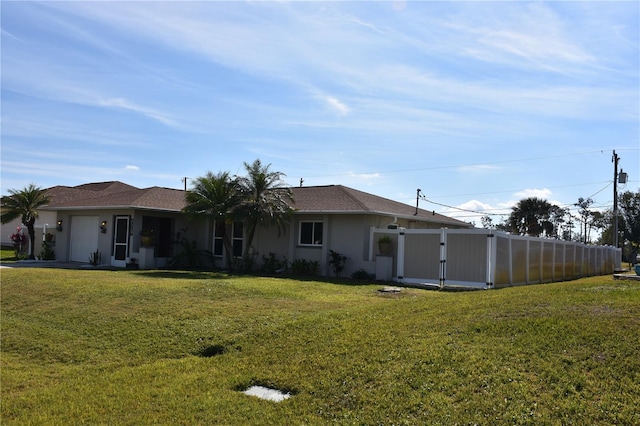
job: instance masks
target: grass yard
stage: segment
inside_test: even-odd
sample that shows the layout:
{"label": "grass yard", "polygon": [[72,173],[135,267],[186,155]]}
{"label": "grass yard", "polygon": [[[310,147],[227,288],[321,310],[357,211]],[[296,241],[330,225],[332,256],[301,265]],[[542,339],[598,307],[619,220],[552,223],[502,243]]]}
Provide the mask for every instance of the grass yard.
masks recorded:
{"label": "grass yard", "polygon": [[[640,425],[640,283],[599,277],[570,282],[474,292],[445,292],[405,289],[398,295],[379,295],[380,285],[360,285],[189,272],[66,270],[25,268],[1,270],[2,424],[223,424],[228,425],[415,424],[512,424]],[[255,383],[291,392],[292,398],[275,404],[240,392]]]}
{"label": "grass yard", "polygon": [[9,261],[13,261],[17,260],[14,249],[9,247],[2,246],[1,248],[0,246],[0,260],[4,263],[8,263]]}

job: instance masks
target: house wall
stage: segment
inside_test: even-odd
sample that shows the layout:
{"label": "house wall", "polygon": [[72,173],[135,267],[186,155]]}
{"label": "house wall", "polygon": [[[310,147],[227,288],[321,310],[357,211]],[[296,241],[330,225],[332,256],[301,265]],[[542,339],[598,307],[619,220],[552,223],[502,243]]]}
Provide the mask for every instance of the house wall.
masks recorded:
{"label": "house wall", "polygon": [[[371,227],[379,227],[402,223],[386,216],[355,214],[297,214],[292,219],[287,230],[279,236],[276,229],[260,228],[257,232],[252,245],[255,256],[256,268],[262,266],[262,257],[274,253],[279,260],[286,259],[290,262],[300,259],[311,261],[317,261],[320,265],[320,274],[324,276],[334,275],[329,260],[330,249],[348,257],[344,269],[340,276],[347,277],[359,269],[363,269],[371,274],[375,273],[375,262],[369,261],[369,236]],[[304,221],[321,221],[323,225],[323,244],[319,246],[304,246],[299,244],[300,238],[300,224]],[[407,225],[406,221],[402,224]]]}
{"label": "house wall", "polygon": [[[73,218],[79,216],[96,216],[98,224],[105,220],[107,224],[106,233],[100,232],[100,228],[96,225],[95,230],[88,230],[93,234],[86,237],[92,239],[97,235],[97,245],[94,249],[101,253],[101,265],[110,265],[113,253],[114,221],[116,216],[130,216],[129,253],[127,260],[133,258],[140,259],[141,238],[140,233],[142,229],[143,216],[165,217],[174,219],[174,232],[182,231],[182,235],[191,240],[196,240],[201,247],[207,244],[207,239],[201,230],[203,226],[194,227],[187,223],[183,215],[175,213],[125,209],[118,209],[97,210],[66,210],[57,212],[57,217],[53,220],[54,226],[51,232],[55,234],[54,250],[58,261],[69,261],[71,254],[70,240],[73,226]],[[154,259],[154,266],[165,266],[167,259]],[[62,220],[62,231],[55,231],[55,225],[58,220]],[[82,261],[89,262],[89,253],[87,259]]]}
{"label": "house wall", "polygon": [[[54,251],[56,255],[56,259],[62,261],[71,261],[71,240],[74,217],[90,216],[97,217],[97,223],[95,229],[86,231],[92,234],[85,237],[93,239],[97,237],[97,243],[95,248],[101,255],[101,264],[106,265],[110,264],[110,258],[112,253],[113,235],[113,218],[117,215],[129,216],[133,213],[129,210],[67,210],[63,211],[58,211],[57,220],[62,220],[62,230],[56,232]],[[103,221],[107,221],[107,233],[101,233],[98,225]],[[89,252],[86,256],[85,262],[89,262]],[[130,237],[132,242],[136,239]]]}
{"label": "house wall", "polygon": [[[348,257],[344,269],[340,276],[347,277],[361,268],[371,274],[375,273],[375,259],[369,259],[369,253],[371,249],[377,255],[377,247],[370,247],[370,236],[371,228],[386,228],[390,226],[412,229],[440,229],[440,224],[422,222],[382,215],[364,214],[327,214],[297,213],[291,219],[288,228],[279,234],[275,227],[266,228],[262,227],[258,228],[255,235],[249,252],[253,254],[254,269],[259,270],[268,256],[273,253],[278,260],[286,260],[290,263],[296,260],[316,261],[320,264],[319,275],[330,276],[334,274],[329,261],[330,249]],[[323,244],[316,246],[306,246],[300,244],[300,222],[323,222]],[[215,261],[217,266],[222,268],[226,267],[224,257],[218,257]],[[206,234],[209,246],[212,246],[213,236],[213,228]]]}

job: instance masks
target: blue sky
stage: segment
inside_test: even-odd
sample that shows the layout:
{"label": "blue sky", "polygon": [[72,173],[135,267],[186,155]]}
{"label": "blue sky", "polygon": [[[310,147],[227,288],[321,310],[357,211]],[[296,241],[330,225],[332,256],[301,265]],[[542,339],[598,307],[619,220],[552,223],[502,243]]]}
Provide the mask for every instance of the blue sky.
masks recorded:
{"label": "blue sky", "polygon": [[183,188],[182,177],[193,178],[222,170],[243,174],[243,163],[258,158],[285,174],[290,185],[341,184],[414,205],[418,187],[424,195],[419,206],[479,224],[478,216],[448,206],[494,214],[505,213],[520,199],[535,195],[566,207],[581,197],[592,197],[599,209],[613,206],[613,149],[630,181],[619,189],[637,191],[640,180],[640,44],[638,1],[506,2],[1,2],[2,23],[2,130],[1,161],[2,193],[34,183],[40,187],[118,180],[140,187],[157,186]]}

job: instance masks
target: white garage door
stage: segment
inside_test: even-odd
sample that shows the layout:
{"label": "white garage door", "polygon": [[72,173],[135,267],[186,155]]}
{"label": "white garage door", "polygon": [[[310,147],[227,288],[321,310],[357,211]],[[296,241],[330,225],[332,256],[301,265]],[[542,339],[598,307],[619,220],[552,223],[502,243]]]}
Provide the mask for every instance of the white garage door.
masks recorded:
{"label": "white garage door", "polygon": [[70,246],[70,260],[72,261],[88,263],[91,254],[98,249],[99,223],[99,216],[71,216]]}

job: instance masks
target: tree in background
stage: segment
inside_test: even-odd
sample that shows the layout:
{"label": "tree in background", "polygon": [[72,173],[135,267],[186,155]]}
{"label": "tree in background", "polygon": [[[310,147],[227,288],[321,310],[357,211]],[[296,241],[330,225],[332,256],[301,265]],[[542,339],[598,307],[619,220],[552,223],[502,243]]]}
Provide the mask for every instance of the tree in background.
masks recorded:
{"label": "tree in background", "polygon": [[622,233],[624,240],[629,242],[630,246],[629,261],[635,263],[637,254],[640,247],[640,191],[636,192],[626,191],[620,196],[618,206],[622,224]]}
{"label": "tree in background", "polygon": [[555,234],[552,216],[560,209],[544,200],[536,197],[531,197],[519,201],[512,209],[510,216],[506,219],[506,228],[511,232],[515,234],[539,237],[544,233],[549,236]]}
{"label": "tree in background", "polygon": [[280,236],[281,231],[286,229],[286,225],[293,211],[291,204],[293,200],[291,190],[282,179],[285,175],[278,171],[270,171],[270,164],[264,165],[257,158],[253,163],[249,164],[245,162],[244,166],[248,176],[238,178],[242,193],[242,201],[239,209],[240,217],[245,221],[246,233],[243,254],[243,267],[249,267],[251,245],[258,227],[261,226],[276,225]]}
{"label": "tree in background", "polygon": [[483,229],[496,229],[496,224],[494,224],[493,219],[488,215],[486,215],[480,218]]}
{"label": "tree in background", "polygon": [[581,231],[582,239],[581,237],[582,242],[586,244],[589,240],[590,229],[590,225],[592,216],[592,212],[589,208],[594,202],[591,198],[587,198],[579,197],[578,202],[574,205],[579,208],[579,213],[581,224],[580,233]]}
{"label": "tree in background", "polygon": [[50,203],[50,198],[43,189],[37,187],[33,184],[29,184],[26,188],[19,190],[9,189],[9,195],[1,198],[2,212],[0,219],[2,225],[20,217],[22,222],[27,228],[30,244],[30,252],[28,256],[29,259],[35,259],[35,222],[39,216],[38,209]]}

